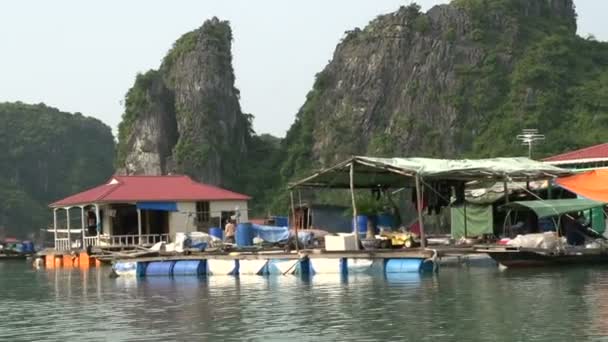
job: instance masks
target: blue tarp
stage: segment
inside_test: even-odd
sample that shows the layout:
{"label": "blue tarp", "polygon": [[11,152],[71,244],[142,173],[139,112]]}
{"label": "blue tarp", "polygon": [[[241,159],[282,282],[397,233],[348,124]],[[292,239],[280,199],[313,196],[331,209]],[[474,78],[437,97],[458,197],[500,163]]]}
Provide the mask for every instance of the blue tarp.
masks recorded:
{"label": "blue tarp", "polygon": [[137,205],[137,209],[147,210],[168,211],[173,212],[177,212],[177,203],[175,202],[137,202],[136,207]]}
{"label": "blue tarp", "polygon": [[253,229],[254,233],[254,237],[258,237],[262,239],[267,242],[274,243],[280,242],[288,240],[289,236],[289,231],[288,227],[266,226],[264,225],[252,224]]}

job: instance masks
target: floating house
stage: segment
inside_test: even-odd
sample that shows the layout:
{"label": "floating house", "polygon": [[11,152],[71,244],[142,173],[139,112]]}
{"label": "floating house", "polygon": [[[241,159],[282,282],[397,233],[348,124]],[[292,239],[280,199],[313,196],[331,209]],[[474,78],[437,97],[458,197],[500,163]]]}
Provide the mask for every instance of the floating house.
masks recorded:
{"label": "floating house", "polygon": [[[414,190],[413,204],[416,208],[418,219],[417,223],[422,247],[426,246],[423,216],[423,209],[445,204],[447,207],[449,198],[453,192],[458,202],[465,204],[465,184],[471,181],[497,183],[502,183],[504,189],[508,189],[508,184],[514,182],[527,183],[535,181],[550,180],[562,176],[572,175],[571,171],[526,158],[498,158],[471,160],[453,160],[422,158],[377,158],[361,156],[355,156],[350,159],[315,173],[308,177],[290,184],[291,192],[300,188],[335,189],[350,189],[352,202],[353,222],[358,222],[355,189],[376,189],[382,191],[392,189],[409,188]],[[462,216],[463,226],[467,226],[466,214]],[[446,194],[442,194],[442,190],[449,190]],[[360,234],[356,234],[358,240]]]}
{"label": "floating house", "polygon": [[54,234],[55,248],[58,252],[91,246],[149,246],[161,241],[169,242],[178,232],[206,231],[211,227],[221,227],[229,218],[244,222],[248,220],[248,196],[213,186],[196,182],[187,176],[178,175],[166,176],[114,176],[104,184],[57,201],[49,205],[53,210],[53,228],[48,230]]}
{"label": "floating house", "polygon": [[546,158],[543,161],[549,164],[572,170],[588,170],[593,169],[608,168],[608,143],[604,143],[564,153]]}

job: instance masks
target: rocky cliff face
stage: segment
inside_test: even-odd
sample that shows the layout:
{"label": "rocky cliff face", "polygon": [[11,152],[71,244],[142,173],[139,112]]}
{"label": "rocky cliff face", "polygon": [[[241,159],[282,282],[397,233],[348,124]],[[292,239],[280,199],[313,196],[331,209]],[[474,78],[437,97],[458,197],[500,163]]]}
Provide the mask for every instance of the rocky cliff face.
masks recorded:
{"label": "rocky cliff face", "polygon": [[135,84],[128,92],[123,120],[119,128],[119,141],[117,165],[122,172],[129,174],[165,174],[171,172],[186,173],[206,183],[229,186],[233,184],[237,161],[245,156],[250,135],[250,116],[242,114],[239,103],[239,92],[234,86],[231,49],[232,35],[228,22],[214,18],[205,22],[202,27],[183,36],[176,42],[158,70],[152,70],[137,77]]}
{"label": "rocky cliff face", "polygon": [[[504,121],[506,115],[518,116],[505,134],[514,134],[526,125],[526,118],[538,118],[522,107],[526,95],[534,94],[539,89],[528,80],[518,79],[516,72],[527,73],[529,67],[523,65],[529,52],[549,37],[560,37],[566,46],[575,38],[576,18],[572,0],[455,0],[448,4],[434,7],[423,14],[417,5],[403,7],[395,13],[379,16],[365,28],[348,31],[325,69],[318,75],[313,89],[309,94],[285,140],[286,160],[281,171],[287,178],[313,166],[324,166],[353,154],[453,157],[475,154],[484,155],[509,152],[477,145],[477,139],[495,123]],[[504,148],[512,148],[512,144],[503,140]]]}

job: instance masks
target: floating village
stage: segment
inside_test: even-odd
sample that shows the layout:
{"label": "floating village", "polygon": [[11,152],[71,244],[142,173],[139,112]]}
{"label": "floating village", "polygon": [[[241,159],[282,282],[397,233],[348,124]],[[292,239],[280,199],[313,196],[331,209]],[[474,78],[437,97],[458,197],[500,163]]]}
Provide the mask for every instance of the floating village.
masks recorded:
{"label": "floating village", "polygon": [[[197,182],[186,176],[114,176],[104,184],[51,203],[53,222],[45,231],[52,239],[52,245],[35,251],[32,242],[0,250],[3,257],[33,257],[35,266],[42,268],[87,268],[111,265],[114,275],[123,277],[249,275],[290,275],[339,274],[343,276],[366,272],[380,276],[398,273],[439,273],[441,266],[479,260],[495,261],[496,267],[559,267],[608,263],[608,244],[605,233],[608,193],[608,144],[602,144],[536,161],[528,158],[502,158],[467,160],[416,158],[380,158],[356,156],[289,184],[289,215],[249,218],[249,196]],[[332,192],[341,203],[317,203],[302,199],[303,192],[325,198],[316,193]]]}

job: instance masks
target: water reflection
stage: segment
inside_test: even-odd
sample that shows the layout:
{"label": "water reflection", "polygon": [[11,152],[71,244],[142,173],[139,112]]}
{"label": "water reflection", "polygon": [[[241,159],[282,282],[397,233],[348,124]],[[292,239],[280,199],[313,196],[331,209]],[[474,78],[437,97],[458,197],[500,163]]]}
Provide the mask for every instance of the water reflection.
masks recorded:
{"label": "water reflection", "polygon": [[214,276],[206,278],[187,277],[109,278],[109,269],[71,270],[62,269],[34,271],[25,263],[0,263],[0,316],[0,341],[56,340],[147,341],[184,340],[323,341],[347,340],[366,341],[387,340],[442,341],[532,340],[539,341],[590,339],[608,335],[608,329],[603,319],[608,312],[608,269],[571,269],[546,272],[535,270],[500,272],[492,268],[442,269],[439,274],[430,276],[389,274],[385,277],[371,276],[362,274],[346,278],[339,275],[317,275],[304,279],[293,276]]}

